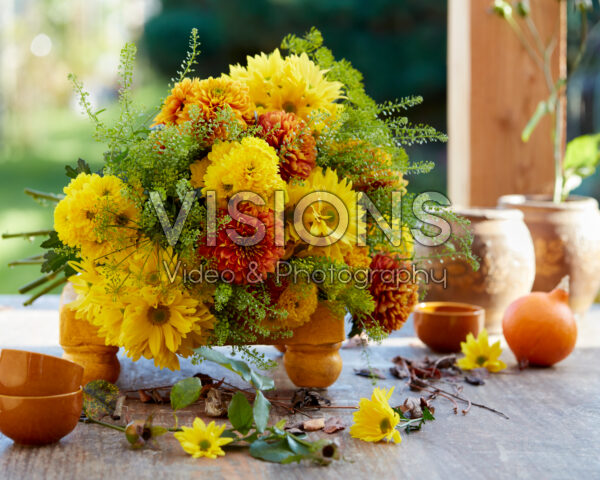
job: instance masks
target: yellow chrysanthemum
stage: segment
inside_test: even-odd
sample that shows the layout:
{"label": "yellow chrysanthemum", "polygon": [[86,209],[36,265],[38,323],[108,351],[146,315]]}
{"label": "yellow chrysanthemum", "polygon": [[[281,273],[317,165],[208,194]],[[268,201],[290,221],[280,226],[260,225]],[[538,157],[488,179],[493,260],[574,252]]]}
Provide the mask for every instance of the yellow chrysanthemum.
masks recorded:
{"label": "yellow chrysanthemum", "polygon": [[207,156],[202,158],[202,159],[194,161],[190,166],[191,175],[190,179],[190,183],[193,188],[201,188],[205,186],[204,179],[207,170],[210,165],[210,161]]}
{"label": "yellow chrysanthemum", "polygon": [[134,202],[125,194],[125,184],[117,177],[110,175],[102,176],[82,173],[64,189],[66,197],[59,202],[55,209],[54,216],[54,227],[61,241],[66,245],[81,249],[82,256],[90,258],[100,258],[113,252],[120,251],[135,245],[138,235],[136,227],[140,213]]}
{"label": "yellow chrysanthemum", "polygon": [[234,65],[230,66],[230,78],[244,82],[249,88],[251,97],[255,104],[259,113],[271,110],[281,110],[294,113],[306,121],[314,120],[320,117],[336,117],[341,107],[336,101],[343,98],[342,91],[343,84],[339,82],[326,80],[326,71],[322,70],[304,53],[300,55],[293,54],[283,58],[278,49],[268,55],[262,53],[253,57],[247,56],[247,66]]}
{"label": "yellow chrysanthemum", "polygon": [[245,191],[256,193],[268,202],[276,190],[286,191],[286,184],[279,174],[279,161],[276,151],[263,140],[255,137],[246,137],[240,142],[220,143],[208,156],[210,163],[204,176],[205,186],[202,191],[205,196],[208,191],[215,191],[219,202],[222,206],[235,193]]}
{"label": "yellow chrysanthemum", "polygon": [[[335,171],[330,169],[324,171],[320,168],[315,168],[309,177],[302,183],[291,184],[288,188],[289,196],[289,205],[295,209],[300,202],[311,202],[305,209],[300,223],[300,218],[297,225],[293,220],[288,222],[287,229],[289,239],[296,243],[295,254],[299,256],[307,256],[311,255],[324,256],[335,260],[344,261],[344,255],[355,246],[359,235],[365,233],[365,225],[362,220],[363,210],[358,203],[357,193],[352,190],[352,184],[345,179],[340,181]],[[338,228],[341,214],[345,217],[343,212],[347,212],[347,226]],[[310,242],[302,239],[298,231],[302,229],[311,236],[304,235]],[[309,236],[317,237],[317,241]],[[311,243],[319,243],[317,246]]]}
{"label": "yellow chrysanthemum", "polygon": [[402,439],[399,432],[396,428],[400,420],[399,414],[395,412],[389,405],[389,400],[394,392],[394,386],[389,390],[383,389],[376,387],[373,391],[371,399],[362,398],[359,403],[359,410],[353,414],[354,423],[350,429],[351,436],[367,442],[378,442],[384,439],[389,442],[400,443]]}
{"label": "yellow chrysanthemum", "polygon": [[506,368],[506,364],[499,359],[502,352],[499,340],[490,346],[488,338],[488,333],[486,329],[482,329],[476,340],[471,332],[466,336],[466,342],[461,342],[461,349],[465,357],[458,360],[457,365],[464,370],[469,370],[477,368],[485,368],[491,372],[497,372]]}
{"label": "yellow chrysanthemum", "polygon": [[194,458],[206,457],[215,459],[219,456],[224,456],[225,453],[221,447],[233,441],[233,438],[221,437],[226,425],[217,426],[213,420],[207,425],[199,418],[195,418],[192,427],[182,426],[182,432],[177,432],[173,435],[180,443],[184,451],[189,454]]}
{"label": "yellow chrysanthemum", "polygon": [[125,308],[121,337],[121,342],[130,357],[136,362],[141,356],[154,359],[154,364],[161,368],[166,367],[172,370],[179,370],[179,362],[176,353],[185,337],[193,329],[198,300],[188,295],[185,291],[175,288],[165,292],[149,287],[137,291],[135,296],[130,297],[131,303]]}
{"label": "yellow chrysanthemum", "polygon": [[369,248],[365,246],[356,246],[356,245],[346,253],[344,257],[344,262],[349,266],[355,268],[368,268],[370,265],[372,260],[370,256]]}
{"label": "yellow chrysanthemum", "polygon": [[316,311],[318,304],[318,289],[314,283],[299,282],[295,283],[291,282],[283,291],[276,302],[275,308],[288,314],[284,317],[273,317],[269,316],[265,319],[264,326],[273,330],[282,329],[293,329],[301,326],[309,321],[312,314]]}

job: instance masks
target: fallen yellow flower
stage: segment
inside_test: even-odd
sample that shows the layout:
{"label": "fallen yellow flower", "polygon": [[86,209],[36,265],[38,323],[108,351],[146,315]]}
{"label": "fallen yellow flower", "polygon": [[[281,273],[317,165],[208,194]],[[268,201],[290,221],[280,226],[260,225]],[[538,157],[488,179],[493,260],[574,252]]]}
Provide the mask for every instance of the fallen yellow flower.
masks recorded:
{"label": "fallen yellow flower", "polygon": [[402,439],[399,432],[396,427],[400,421],[400,416],[390,407],[389,402],[394,390],[393,386],[390,390],[382,389],[376,387],[373,391],[371,399],[362,398],[359,403],[359,410],[353,414],[354,423],[350,429],[351,436],[367,442],[377,442],[384,439],[389,442],[400,443]]}
{"label": "fallen yellow flower", "polygon": [[489,345],[487,329],[482,329],[476,340],[471,332],[466,336],[466,342],[461,342],[461,349],[465,357],[458,360],[457,365],[464,370],[469,370],[477,368],[485,368],[491,372],[497,372],[507,367],[506,364],[498,358],[502,352],[500,345],[500,341],[495,342],[492,346]]}

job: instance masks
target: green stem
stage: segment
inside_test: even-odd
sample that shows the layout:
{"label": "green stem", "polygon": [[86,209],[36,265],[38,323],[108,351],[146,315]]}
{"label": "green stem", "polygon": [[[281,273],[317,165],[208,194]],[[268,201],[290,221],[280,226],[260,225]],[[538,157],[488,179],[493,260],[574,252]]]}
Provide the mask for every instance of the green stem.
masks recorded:
{"label": "green stem", "polygon": [[31,290],[49,281],[54,279],[57,275],[60,272],[65,269],[64,265],[55,271],[51,273],[41,277],[25,285],[18,290],[19,293],[22,294],[26,293]]}
{"label": "green stem", "polygon": [[45,288],[31,297],[27,301],[23,303],[23,306],[28,306],[32,304],[36,300],[50,291],[68,281],[67,277],[61,277],[53,282]]}
{"label": "green stem", "polygon": [[511,15],[504,17],[509,25],[515,33],[517,37],[533,61],[537,64],[539,68],[543,70],[543,63],[541,58],[537,55],[535,50],[531,46],[522,31],[518,24]]}
{"label": "green stem", "polygon": [[92,423],[93,423],[109,428],[119,431],[124,433],[126,428],[126,427],[111,424],[98,420],[88,417],[87,416],[87,420]]}
{"label": "green stem", "polygon": [[15,233],[10,233],[2,234],[2,238],[5,239],[25,237],[48,235],[54,232],[54,230],[40,230],[38,231],[27,232]]}

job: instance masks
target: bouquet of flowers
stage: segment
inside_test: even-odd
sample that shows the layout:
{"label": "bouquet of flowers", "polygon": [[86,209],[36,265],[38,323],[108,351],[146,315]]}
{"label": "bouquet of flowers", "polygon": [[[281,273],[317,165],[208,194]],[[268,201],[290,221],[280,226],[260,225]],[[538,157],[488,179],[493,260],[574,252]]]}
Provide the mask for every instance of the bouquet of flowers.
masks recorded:
{"label": "bouquet of flowers", "polygon": [[407,173],[428,171],[433,165],[410,163],[404,147],[430,140],[445,140],[445,136],[429,126],[411,124],[401,113],[422,100],[417,96],[379,105],[365,93],[361,74],[345,60],[338,61],[322,43],[321,33],[313,29],[305,37],[287,36],[281,49],[247,58],[247,65],[231,65],[228,74],[201,79],[192,76],[199,53],[197,34],[192,31],[188,55],[159,110],[147,117],[132,101],[132,77],[136,46],[128,43],[121,52],[120,117],[114,126],[103,123],[100,112],[95,112],[79,79],[70,76],[84,110],[96,125],[96,140],[108,143],[102,169],[94,174],[86,162],[80,159],[76,168],[66,167],[71,180],[61,195],[37,194],[55,203],[54,229],[42,246],[48,250],[42,269],[48,279],[70,280],[78,296],[70,308],[95,326],[108,345],[121,346],[132,359],[149,358],[160,368],[179,369],[179,357],[189,357],[198,346],[232,344],[260,362],[260,357],[246,345],[266,338],[284,344],[295,328],[307,323],[321,302],[342,318],[347,312],[353,317],[352,335],[365,331],[376,339],[402,326],[418,299],[418,284],[409,273],[413,254],[411,231],[424,226],[414,207],[414,196],[407,194]]}

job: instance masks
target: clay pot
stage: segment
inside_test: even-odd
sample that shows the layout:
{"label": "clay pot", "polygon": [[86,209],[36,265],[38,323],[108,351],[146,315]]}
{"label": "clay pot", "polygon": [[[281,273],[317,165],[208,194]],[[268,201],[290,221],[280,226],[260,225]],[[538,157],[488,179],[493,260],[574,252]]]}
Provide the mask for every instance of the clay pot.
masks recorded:
{"label": "clay pot", "polygon": [[[530,292],[535,274],[535,260],[532,239],[523,220],[523,214],[519,210],[503,209],[453,208],[455,212],[471,222],[468,228],[474,236],[472,247],[473,254],[479,258],[480,268],[476,272],[464,259],[448,257],[438,260],[426,260],[443,251],[443,247],[427,247],[416,244],[416,256],[426,259],[419,261],[420,267],[430,273],[438,282],[446,274],[446,285],[429,281],[427,287],[427,301],[446,301],[467,303],[482,306],[485,310],[485,325],[490,333],[500,332],[502,319],[504,311],[512,301]],[[464,227],[452,224],[452,230],[455,235],[464,236]]]}
{"label": "clay pot", "polygon": [[592,304],[600,286],[600,217],[597,200],[588,197],[574,196],[559,204],[553,203],[548,195],[507,195],[500,198],[498,204],[502,207],[519,208],[524,214],[524,218],[533,238],[536,260],[536,273],[533,290],[547,292],[555,288],[566,274],[570,276],[570,306],[575,313],[584,314]]}

